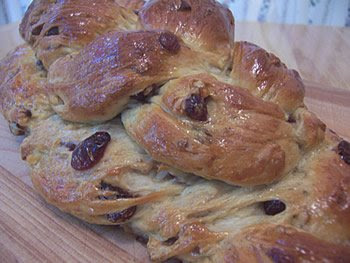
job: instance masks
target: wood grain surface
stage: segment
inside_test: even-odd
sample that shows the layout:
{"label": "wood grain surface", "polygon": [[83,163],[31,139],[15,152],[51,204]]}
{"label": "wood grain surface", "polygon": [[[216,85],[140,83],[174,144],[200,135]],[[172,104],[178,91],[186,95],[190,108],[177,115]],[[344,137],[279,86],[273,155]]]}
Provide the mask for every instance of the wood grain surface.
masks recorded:
{"label": "wood grain surface", "polygon": [[[29,176],[29,171],[24,162],[20,160],[19,147],[22,138],[16,138],[9,133],[8,126],[5,120],[0,116],[0,262],[149,262],[145,248],[130,235],[126,234],[116,227],[107,227],[90,225],[72,217],[45,203],[34,191]],[[348,74],[350,62],[350,29],[323,27],[287,26],[268,24],[246,23],[237,23],[237,40],[248,40],[256,43],[279,56],[287,65],[298,70],[304,79],[307,87],[306,102],[309,108],[314,112],[331,128],[346,138],[350,138],[350,74]],[[22,41],[17,32],[18,23],[0,28],[0,37],[1,41],[0,58]]]}

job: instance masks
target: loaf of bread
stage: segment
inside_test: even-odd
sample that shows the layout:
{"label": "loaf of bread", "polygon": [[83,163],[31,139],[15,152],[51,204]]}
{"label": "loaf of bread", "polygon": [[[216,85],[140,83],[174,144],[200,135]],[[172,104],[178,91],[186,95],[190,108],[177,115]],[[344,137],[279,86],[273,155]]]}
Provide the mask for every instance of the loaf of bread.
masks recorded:
{"label": "loaf of bread", "polygon": [[46,201],[60,209],[92,224],[119,225],[145,239],[151,260],[157,262],[177,259],[186,262],[350,262],[350,144],[328,129],[304,104],[305,89],[299,74],[285,65],[274,55],[251,43],[234,41],[234,20],[230,10],[213,0],[153,0],[145,2],[137,0],[65,0],[55,1],[33,0],[20,25],[20,32],[27,44],[18,47],[0,62],[0,109],[15,135],[27,135],[21,146],[22,159],[29,164],[34,187]]}

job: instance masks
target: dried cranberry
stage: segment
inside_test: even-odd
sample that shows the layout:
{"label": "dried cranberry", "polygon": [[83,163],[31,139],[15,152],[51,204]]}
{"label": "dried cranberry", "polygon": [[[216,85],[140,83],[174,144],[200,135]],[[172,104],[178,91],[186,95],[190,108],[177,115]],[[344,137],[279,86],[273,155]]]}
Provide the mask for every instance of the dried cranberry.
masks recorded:
{"label": "dried cranberry", "polygon": [[102,157],[107,146],[111,139],[110,135],[106,132],[98,132],[86,139],[78,145],[72,154],[71,165],[75,170],[84,170],[92,168],[96,164],[97,164]]}
{"label": "dried cranberry", "polygon": [[350,143],[344,140],[338,144],[338,153],[343,161],[348,164],[350,165]]}
{"label": "dried cranberry", "polygon": [[173,34],[169,32],[164,32],[160,34],[159,41],[162,47],[171,53],[173,53],[175,54],[179,52],[180,48],[180,44],[177,37]]}
{"label": "dried cranberry", "polygon": [[207,106],[205,101],[200,95],[196,94],[191,94],[190,97],[185,100],[185,111],[188,117],[195,120],[202,121],[206,121],[208,112],[207,111]]}
{"label": "dried cranberry", "polygon": [[290,123],[296,123],[296,120],[291,114],[288,118],[287,122]]}
{"label": "dried cranberry", "polygon": [[59,33],[59,28],[56,26],[51,28],[47,31],[46,36],[51,36],[60,34]]}
{"label": "dried cranberry", "polygon": [[119,224],[124,222],[128,220],[135,214],[136,210],[136,206],[132,206],[134,207],[131,207],[119,212],[108,214],[106,215],[108,220],[113,223]]}
{"label": "dried cranberry", "polygon": [[282,201],[278,200],[271,200],[263,202],[263,206],[264,210],[267,215],[274,215],[278,214],[282,212],[286,209],[286,206]]}

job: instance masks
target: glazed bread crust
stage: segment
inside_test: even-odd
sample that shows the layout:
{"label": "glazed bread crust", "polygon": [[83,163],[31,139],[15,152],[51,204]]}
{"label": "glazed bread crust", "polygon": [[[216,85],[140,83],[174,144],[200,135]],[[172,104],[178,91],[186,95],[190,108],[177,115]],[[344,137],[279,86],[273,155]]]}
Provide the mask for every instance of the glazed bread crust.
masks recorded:
{"label": "glazed bread crust", "polygon": [[148,30],[153,29],[159,29],[168,30],[172,32],[182,39],[191,49],[202,53],[210,63],[214,66],[221,68],[229,67],[234,38],[234,19],[231,12],[225,7],[213,0],[198,1],[196,0],[153,0],[147,2],[143,8],[139,12],[140,21],[143,27]]}
{"label": "glazed bread crust", "polygon": [[0,62],[0,110],[10,124],[16,123],[15,133],[27,135],[21,146],[21,157],[29,164],[34,187],[47,202],[87,222],[106,225],[119,225],[145,239],[151,260],[161,262],[175,258],[188,262],[350,262],[350,144],[329,130],[304,104],[304,85],[298,73],[289,69],[274,55],[251,43],[234,41],[234,19],[228,9],[212,0],[153,0],[146,3],[138,0],[121,1],[107,0],[92,1],[72,0],[45,1],[34,0],[21,23],[20,31],[27,44],[20,46]]}
{"label": "glazed bread crust", "polygon": [[[160,95],[151,99],[151,104],[141,105],[123,113],[123,122],[129,134],[156,160],[185,171],[210,179],[222,180],[227,183],[240,186],[267,184],[276,181],[293,169],[301,157],[324,139],[325,126],[316,116],[309,112],[303,103],[304,87],[298,74],[290,70],[273,55],[250,43],[239,42],[235,44],[233,68],[229,79],[219,76],[215,77],[208,74],[193,75],[173,80],[164,85],[160,91]],[[237,73],[240,69],[242,74]],[[263,85],[264,89],[258,87]]]}
{"label": "glazed bread crust", "polygon": [[[56,115],[40,123],[25,140],[21,147],[22,156],[32,168],[32,178],[34,186],[47,202],[88,222],[99,224],[120,225],[138,235],[148,239],[147,245],[152,261],[163,261],[175,256],[187,262],[260,262],[273,262],[284,259],[294,262],[302,262],[306,260],[327,260],[331,262],[346,262],[350,259],[349,248],[350,228],[348,222],[350,215],[348,207],[350,166],[336,152],[341,139],[327,130],[325,140],[311,152],[305,155],[294,170],[290,172],[281,180],[270,185],[253,187],[235,187],[216,181],[209,181],[174,169],[156,162],[129,138],[119,119],[100,125],[75,124],[63,121]],[[93,168],[83,171],[73,170],[71,163],[74,147],[78,148],[81,142],[96,132],[109,132],[111,139],[102,158]],[[285,204],[285,210],[275,214],[267,214],[264,204],[273,200],[279,200]]]}
{"label": "glazed bread crust", "polygon": [[[26,138],[21,146],[22,159],[26,160],[32,168],[32,180],[34,186],[48,202],[88,222],[98,224],[119,224],[124,222],[108,220],[108,217],[114,213],[121,212],[131,207],[151,201],[155,202],[162,195],[166,193],[168,183],[149,182],[152,192],[136,180],[147,180],[146,175],[150,174],[154,165],[152,159],[127,136],[119,120],[99,125],[79,125],[65,122],[55,115],[39,123],[31,132],[30,136]],[[108,132],[112,138],[101,160],[93,168],[79,172],[72,168],[71,161],[75,148],[79,147],[79,143],[97,132]]]}
{"label": "glazed bread crust", "polygon": [[[136,16],[131,9],[127,9],[118,4],[118,1],[108,0],[101,0],[97,1],[91,0],[61,0],[57,1],[49,0],[34,0],[31,4],[24,17],[20,26],[20,32],[22,36],[33,48],[39,60],[41,60],[46,69],[50,67],[52,63],[59,58],[77,51],[100,35],[115,30],[121,31],[130,30],[134,30],[139,27]],[[126,0],[121,2],[125,3],[128,5]]]}
{"label": "glazed bread crust", "polygon": [[[190,173],[196,174],[205,178],[221,180],[233,185],[252,185],[267,184],[277,180],[294,168],[300,157],[300,152],[292,124],[288,123],[282,110],[275,104],[267,102],[253,96],[246,90],[217,81],[215,77],[205,74],[200,74],[182,78],[171,81],[162,87],[159,96],[153,98],[151,104],[144,105],[123,113],[123,122],[130,135],[156,160]],[[201,115],[204,110],[204,119],[198,120]]]}
{"label": "glazed bread crust", "polygon": [[64,119],[77,122],[101,122],[112,119],[124,109],[132,96],[142,92],[152,86],[160,85],[172,78],[191,72],[193,68],[202,68],[200,56],[187,47],[173,34],[167,31],[134,31],[132,32],[112,32],[99,37],[80,52],[60,59],[51,66],[48,78],[50,86],[48,90],[54,110]]}
{"label": "glazed bread crust", "polygon": [[285,64],[280,61],[275,55],[267,52],[263,49],[254,44],[247,42],[235,42],[233,53],[234,52],[231,76],[233,83],[251,91],[253,95],[272,102],[280,106],[285,112],[290,113],[294,112],[299,107],[303,106],[303,102],[305,91],[304,85],[297,71],[288,69]]}
{"label": "glazed bread crust", "polygon": [[32,50],[27,44],[23,44],[7,55],[0,63],[0,111],[9,123],[11,132],[15,135],[23,135],[28,132],[28,127],[33,125],[36,122],[46,118],[54,113],[52,109],[45,91],[45,86],[47,82],[46,75],[47,73],[37,61]]}

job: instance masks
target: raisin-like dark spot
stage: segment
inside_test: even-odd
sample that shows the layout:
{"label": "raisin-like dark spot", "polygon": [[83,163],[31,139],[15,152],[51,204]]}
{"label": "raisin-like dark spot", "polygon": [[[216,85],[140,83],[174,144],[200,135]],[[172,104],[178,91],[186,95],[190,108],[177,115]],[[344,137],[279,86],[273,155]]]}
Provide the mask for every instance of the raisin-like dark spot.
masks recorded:
{"label": "raisin-like dark spot", "polygon": [[16,136],[20,136],[25,135],[27,130],[26,129],[26,128],[18,124],[18,123],[13,122],[9,124],[9,128],[11,133]]}
{"label": "raisin-like dark spot", "polygon": [[59,28],[56,26],[51,28],[47,31],[46,36],[51,36],[60,34],[59,33]]}
{"label": "raisin-like dark spot", "polygon": [[61,145],[67,148],[68,148],[69,151],[74,151],[76,148],[76,144],[72,142],[61,142]]}
{"label": "raisin-like dark spot", "polygon": [[148,237],[140,236],[136,236],[136,240],[140,243],[144,245],[148,245],[147,244],[149,240],[149,238]]}
{"label": "raisin-like dark spot", "polygon": [[135,15],[139,15],[139,11],[137,10],[133,10],[133,11]]}
{"label": "raisin-like dark spot", "polygon": [[106,216],[109,221],[113,223],[118,224],[122,223],[128,220],[135,214],[136,210],[136,206],[132,206],[134,207],[131,207],[119,212],[108,214]]}
{"label": "raisin-like dark spot", "polygon": [[287,122],[290,123],[296,123],[296,120],[291,114],[288,118]]}
{"label": "raisin-like dark spot", "polygon": [[140,102],[145,102],[147,100],[147,96],[143,93],[145,92],[139,92],[141,93],[137,93],[136,95],[131,96],[131,98],[136,100]]}
{"label": "raisin-like dark spot", "polygon": [[33,117],[32,116],[32,112],[30,110],[26,109],[25,111],[24,109],[24,115],[29,118]]}
{"label": "raisin-like dark spot", "polygon": [[44,24],[43,24],[36,26],[32,31],[32,35],[36,36],[40,35],[41,32],[43,28]]}
{"label": "raisin-like dark spot", "polygon": [[42,61],[41,60],[37,60],[36,63],[36,67],[37,65],[38,69],[42,70],[46,70],[44,66]]}
{"label": "raisin-like dark spot", "polygon": [[207,107],[205,99],[203,99],[200,95],[196,94],[191,94],[185,101],[185,105],[184,105],[187,116],[192,119],[200,121],[206,121],[208,112],[207,111]]}
{"label": "raisin-like dark spot", "polygon": [[86,139],[78,145],[72,154],[71,165],[75,170],[84,170],[92,168],[96,164],[97,164],[104,154],[106,148],[111,139],[110,135],[106,132],[98,132]]}
{"label": "raisin-like dark spot", "polygon": [[285,253],[282,249],[276,248],[271,248],[267,253],[267,255],[271,258],[274,263],[293,263],[294,261],[293,257]]}
{"label": "raisin-like dark spot", "polygon": [[172,237],[164,241],[163,242],[164,245],[169,246],[173,245],[178,239],[180,237],[176,236],[174,237]]}
{"label": "raisin-like dark spot", "polygon": [[101,181],[100,185],[100,189],[103,190],[110,191],[114,191],[119,187],[114,186],[103,181]]}
{"label": "raisin-like dark spot", "polygon": [[176,6],[176,10],[179,11],[191,11],[191,7],[189,3],[187,1],[183,0],[181,0],[181,1],[180,5]]}
{"label": "raisin-like dark spot", "polygon": [[282,212],[286,209],[286,206],[282,201],[278,200],[271,200],[263,202],[263,206],[265,213],[265,214],[273,216],[274,215],[278,214]]}
{"label": "raisin-like dark spot", "polygon": [[[125,190],[119,187],[115,186],[114,186],[103,181],[102,181],[100,186],[101,190],[107,191],[114,192],[113,195],[104,195],[97,197],[101,200],[109,200],[124,199],[132,198],[136,197],[134,196]],[[133,206],[131,207],[119,212],[108,214],[106,216],[109,221],[116,224],[122,223],[126,221],[132,217],[135,214],[137,206]]]}
{"label": "raisin-like dark spot", "polygon": [[159,41],[162,47],[171,53],[175,54],[179,52],[180,48],[180,44],[177,37],[173,34],[169,32],[164,32],[160,34]]}
{"label": "raisin-like dark spot", "polygon": [[343,161],[348,164],[350,165],[350,143],[344,140],[338,144],[338,153]]}
{"label": "raisin-like dark spot", "polygon": [[140,102],[145,102],[150,98],[157,94],[157,90],[158,91],[160,86],[155,84],[153,84],[141,92],[136,94],[136,95],[131,96],[131,98],[136,100]]}

